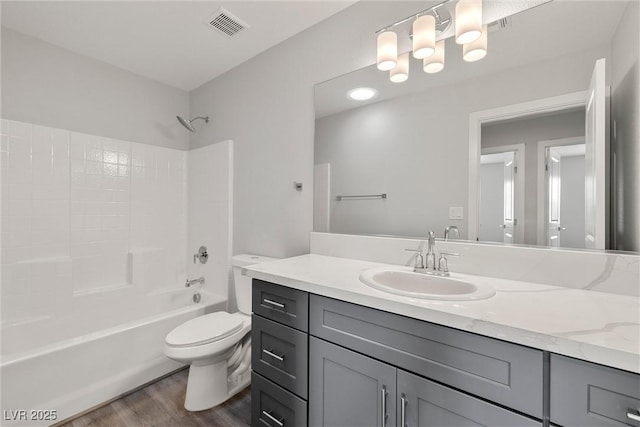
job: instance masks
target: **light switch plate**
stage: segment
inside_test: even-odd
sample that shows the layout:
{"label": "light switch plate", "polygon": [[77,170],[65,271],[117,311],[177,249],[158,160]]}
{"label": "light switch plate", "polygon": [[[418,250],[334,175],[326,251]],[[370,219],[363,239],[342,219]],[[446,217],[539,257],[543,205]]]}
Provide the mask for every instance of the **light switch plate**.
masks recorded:
{"label": "light switch plate", "polygon": [[460,220],[464,219],[463,208],[464,207],[449,207],[449,219],[452,220]]}

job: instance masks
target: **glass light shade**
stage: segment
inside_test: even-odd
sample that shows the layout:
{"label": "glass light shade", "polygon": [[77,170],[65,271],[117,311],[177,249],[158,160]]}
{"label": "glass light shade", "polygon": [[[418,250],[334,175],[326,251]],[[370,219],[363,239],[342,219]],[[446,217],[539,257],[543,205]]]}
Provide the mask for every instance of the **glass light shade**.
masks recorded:
{"label": "glass light shade", "polygon": [[413,57],[417,59],[424,59],[424,58],[432,55],[435,51],[435,40],[436,36],[435,27],[435,17],[427,14],[416,19],[413,24],[413,40],[412,44],[413,52]]}
{"label": "glass light shade", "polygon": [[389,70],[396,66],[397,60],[397,34],[391,31],[384,31],[378,35],[377,42],[377,68],[384,71]]}
{"label": "glass light shade", "polygon": [[482,33],[482,0],[459,0],[455,8],[455,31],[456,43],[461,44],[467,44],[479,38]]}
{"label": "glass light shade", "polygon": [[390,80],[395,83],[403,82],[407,80],[409,75],[409,53],[407,52],[400,55],[397,62],[396,66],[390,70]]}
{"label": "glass light shade", "polygon": [[436,73],[440,71],[444,68],[445,52],[445,40],[441,40],[436,43],[436,49],[434,54],[428,57],[423,60],[423,68],[424,72],[431,74]]}
{"label": "glass light shade", "polygon": [[485,57],[487,53],[487,25],[482,26],[482,34],[479,38],[472,42],[463,45],[463,59],[468,62],[472,62],[477,61]]}

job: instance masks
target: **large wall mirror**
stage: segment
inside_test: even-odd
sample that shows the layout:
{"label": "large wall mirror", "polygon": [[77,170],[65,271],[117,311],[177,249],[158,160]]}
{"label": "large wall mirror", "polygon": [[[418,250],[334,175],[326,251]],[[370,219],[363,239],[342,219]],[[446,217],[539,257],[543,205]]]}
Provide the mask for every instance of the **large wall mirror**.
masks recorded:
{"label": "large wall mirror", "polygon": [[[456,226],[460,239],[562,247],[637,250],[640,243],[638,177],[640,158],[638,136],[638,3],[633,1],[573,1],[553,0],[489,24],[487,56],[478,62],[462,61],[462,49],[451,37],[445,40],[445,68],[437,74],[424,74],[421,61],[410,59],[409,79],[402,83],[391,83],[388,72],[379,71],[374,64],[315,86],[314,230],[337,233],[424,237],[429,229],[442,238],[446,227]],[[376,96],[363,102],[350,99],[348,93],[359,86],[373,88]],[[593,116],[593,78],[599,81],[602,99],[600,117]],[[593,131],[603,139],[604,148],[593,149]],[[594,128],[593,120],[601,120],[603,128]],[[598,230],[598,243],[592,235],[591,230]],[[602,184],[596,199],[595,183]],[[589,212],[589,203],[598,213]]]}

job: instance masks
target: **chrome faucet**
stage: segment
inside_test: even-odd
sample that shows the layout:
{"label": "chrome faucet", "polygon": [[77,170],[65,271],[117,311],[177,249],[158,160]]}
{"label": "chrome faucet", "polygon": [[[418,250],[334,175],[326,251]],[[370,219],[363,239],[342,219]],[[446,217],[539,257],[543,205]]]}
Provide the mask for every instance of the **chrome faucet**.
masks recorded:
{"label": "chrome faucet", "polygon": [[204,285],[205,281],[204,275],[199,278],[191,280],[187,279],[185,283],[185,287],[189,287],[195,284],[200,284]]}
{"label": "chrome faucet", "polygon": [[[418,249],[405,249],[406,251],[415,252],[415,258],[413,271],[419,273],[443,276],[449,276],[448,263],[446,256],[459,256],[459,253],[443,252],[441,253],[436,266],[435,239],[434,232],[430,230],[427,235],[427,251],[423,256],[421,247],[422,248],[425,242],[423,241]],[[447,227],[447,235],[450,230],[455,229],[457,232],[457,227],[453,226],[451,228]]]}
{"label": "chrome faucet", "polygon": [[457,226],[448,226],[445,228],[444,235],[444,241],[448,241],[450,236],[451,232],[455,232],[456,236],[454,237],[459,238],[460,238],[460,235],[459,230]]}
{"label": "chrome faucet", "polygon": [[435,243],[435,236],[434,232],[430,230],[427,235],[428,250],[425,256],[425,268],[427,273],[432,273],[436,271],[436,266]]}

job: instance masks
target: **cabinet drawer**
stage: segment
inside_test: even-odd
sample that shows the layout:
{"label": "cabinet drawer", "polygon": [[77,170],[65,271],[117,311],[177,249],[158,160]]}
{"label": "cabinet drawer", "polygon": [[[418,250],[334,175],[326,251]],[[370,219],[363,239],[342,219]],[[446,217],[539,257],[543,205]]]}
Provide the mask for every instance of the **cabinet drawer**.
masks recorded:
{"label": "cabinet drawer", "polygon": [[252,319],[252,366],[254,370],[292,392],[306,399],[307,395],[307,381],[308,335],[302,332],[253,314]]}
{"label": "cabinet drawer", "polygon": [[598,365],[562,356],[552,355],[551,360],[551,366],[550,417],[552,422],[566,426],[579,426],[583,427],[596,426],[640,426],[640,422],[633,419],[634,415],[640,417],[640,375]]}
{"label": "cabinet drawer", "polygon": [[251,390],[252,407],[251,426],[273,427],[298,426],[303,427],[307,425],[307,405],[305,401],[259,375],[253,372]]}
{"label": "cabinet drawer", "polygon": [[414,319],[323,297],[310,295],[310,334],[317,336],[404,369],[449,385],[541,419],[543,415],[542,409],[543,391],[543,352]]}
{"label": "cabinet drawer", "polygon": [[398,413],[397,426],[403,426],[402,420],[404,416],[404,426],[419,426],[423,427],[438,426],[458,426],[469,425],[522,427],[529,426],[542,426],[541,422],[516,413],[412,374],[398,370],[397,377]]}
{"label": "cabinet drawer", "polygon": [[308,294],[305,292],[277,285],[257,279],[253,279],[252,296],[252,311],[256,314],[297,329],[303,331],[308,331]]}

